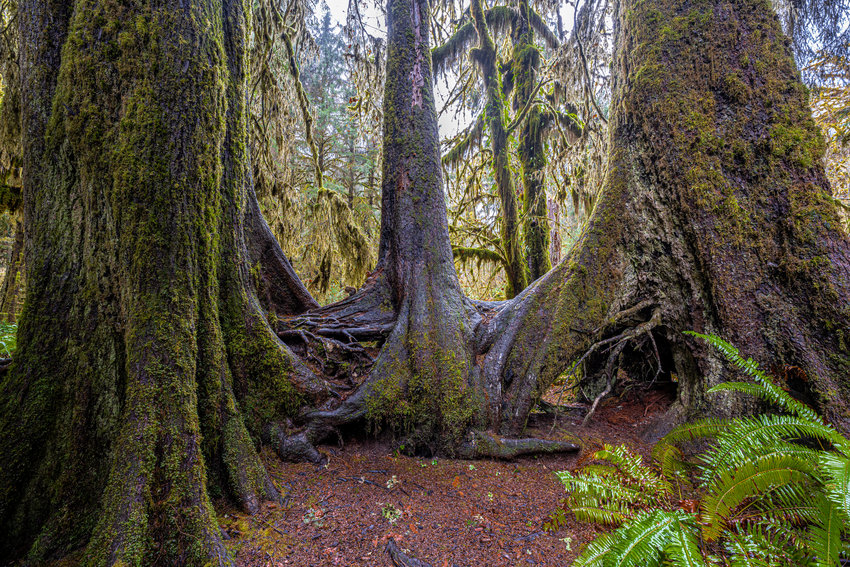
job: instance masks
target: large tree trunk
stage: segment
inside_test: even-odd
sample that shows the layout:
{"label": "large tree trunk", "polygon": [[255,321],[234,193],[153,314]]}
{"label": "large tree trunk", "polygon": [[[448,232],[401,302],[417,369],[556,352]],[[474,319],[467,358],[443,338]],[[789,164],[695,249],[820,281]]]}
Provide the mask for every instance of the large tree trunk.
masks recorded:
{"label": "large tree trunk", "polygon": [[306,438],[317,443],[335,427],[367,416],[409,438],[409,445],[429,446],[433,451],[456,445],[478,411],[480,400],[474,394],[471,371],[473,330],[476,312],[463,296],[456,275],[449,239],[439,153],[439,145],[428,41],[429,4],[424,0],[392,0],[388,5],[388,51],[387,78],[384,96],[384,127],[381,234],[377,267],[363,289],[343,302],[314,311],[283,324],[302,325],[306,322],[319,335],[331,336],[343,321],[345,335],[359,339],[379,338],[384,344],[365,381],[334,410],[308,414]]}
{"label": "large tree trunk", "polygon": [[534,395],[583,358],[585,376],[626,364],[631,356],[656,360],[679,377],[678,398],[666,425],[698,412],[726,414],[742,411],[740,399],[703,396],[706,388],[726,378],[721,356],[680,333],[688,329],[717,334],[740,347],[744,354],[770,365],[799,367],[808,381],[799,385],[832,420],[847,429],[850,395],[848,346],[850,290],[850,247],[832,203],[822,164],[823,146],[785,36],[768,4],[757,0],[656,1],[621,0],[616,11],[617,45],[609,170],[603,193],[581,238],[567,259],[503,310],[479,337],[479,348],[488,350],[483,369],[490,389],[505,388],[501,403],[491,404],[491,420],[508,432],[521,431]]}
{"label": "large tree trunk", "polygon": [[315,304],[298,282],[257,296],[263,280],[277,280],[290,269],[259,215],[251,188],[246,139],[245,85],[246,5],[239,1],[121,4],[82,1],[70,2],[20,2],[27,294],[14,365],[3,378],[0,445],[0,559],[27,555],[35,562],[85,545],[85,565],[229,564],[209,496],[228,495],[249,511],[278,494],[258,457],[254,440],[266,423],[293,413],[322,386],[276,337],[266,321],[266,310],[289,314]]}

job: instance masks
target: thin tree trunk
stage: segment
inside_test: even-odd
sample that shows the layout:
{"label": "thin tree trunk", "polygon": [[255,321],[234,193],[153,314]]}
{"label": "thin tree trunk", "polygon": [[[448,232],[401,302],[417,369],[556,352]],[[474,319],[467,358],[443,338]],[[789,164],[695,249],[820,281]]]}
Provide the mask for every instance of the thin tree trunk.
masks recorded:
{"label": "thin tree trunk", "polygon": [[[523,197],[523,234],[526,259],[530,281],[534,281],[549,271],[552,266],[549,250],[550,240],[545,183],[546,158],[544,136],[546,128],[546,119],[538,104],[534,104],[528,111],[520,128],[519,141],[519,158],[522,169]],[[534,43],[534,34],[530,24],[530,9],[528,0],[521,0],[518,6],[519,13],[512,34],[513,49],[512,60],[514,83],[513,110],[519,113],[529,104],[535,91],[540,54]]]}
{"label": "thin tree trunk", "polygon": [[24,233],[23,224],[19,218],[15,223],[15,234],[13,244],[7,264],[7,268],[0,291],[0,320],[8,322],[15,322],[18,316],[20,301],[19,297],[24,284],[23,249]]}
{"label": "thin tree trunk", "polygon": [[554,199],[548,198],[547,201],[548,215],[550,230],[550,256],[552,265],[557,265],[561,260],[561,250],[562,246],[560,230],[560,205]]}
{"label": "thin tree trunk", "polygon": [[500,237],[506,260],[506,284],[505,297],[511,299],[528,285],[528,277],[521,246],[516,193],[509,163],[505,118],[506,110],[496,64],[497,57],[494,43],[487,26],[485,14],[480,0],[472,0],[471,11],[479,42],[478,47],[470,51],[470,55],[478,67],[484,85],[486,100],[485,117],[491,136],[493,172],[501,207]]}

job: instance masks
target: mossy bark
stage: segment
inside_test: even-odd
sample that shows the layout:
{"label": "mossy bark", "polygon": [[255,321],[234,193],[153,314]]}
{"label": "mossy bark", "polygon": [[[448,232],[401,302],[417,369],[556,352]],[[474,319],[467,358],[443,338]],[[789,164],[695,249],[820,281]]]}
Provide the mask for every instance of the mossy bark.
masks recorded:
{"label": "mossy bark", "polygon": [[365,382],[336,409],[308,414],[307,439],[315,443],[336,426],[366,417],[378,427],[389,427],[409,439],[408,445],[443,450],[456,446],[480,409],[472,371],[473,307],[464,299],[456,274],[449,240],[432,79],[428,27],[430,8],[427,0],[391,0],[387,7],[388,36],[387,73],[384,96],[384,124],[381,234],[377,267],[363,289],[341,303],[309,313],[318,319],[348,322],[348,328],[384,327],[382,348]]}
{"label": "mossy bark", "polygon": [[[616,8],[617,44],[608,177],[587,228],[568,258],[502,312],[479,335],[479,349],[488,350],[483,369],[491,392],[503,388],[501,405],[491,406],[491,420],[510,432],[523,428],[531,391],[538,394],[585,353],[627,340],[650,339],[665,353],[679,381],[678,398],[666,425],[696,413],[730,414],[745,410],[740,399],[704,395],[706,388],[729,377],[719,356],[680,332],[690,330],[716,334],[736,344],[745,354],[774,367],[798,367],[807,381],[802,387],[828,417],[847,430],[850,398],[848,334],[850,330],[850,244],[831,201],[822,163],[823,145],[785,37],[769,4],[760,0],[654,0],[621,0]],[[604,356],[587,357],[586,376],[606,364]],[[633,355],[652,357],[652,350],[634,350]]]}
{"label": "mossy bark", "polygon": [[250,513],[264,500],[280,497],[258,457],[256,441],[266,424],[292,414],[322,386],[276,337],[266,321],[267,311],[298,312],[313,301],[298,282],[288,292],[257,294],[264,274],[284,273],[288,266],[258,213],[252,189],[246,143],[245,77],[249,6],[238,0],[152,3],[108,3],[79,0],[72,2],[20,2],[25,243],[28,294],[21,319],[15,363],[2,380],[0,442],[0,558],[40,561],[83,547],[85,565],[229,565],[211,503],[213,496],[229,496]]}
{"label": "mossy bark", "polygon": [[470,57],[475,62],[484,85],[486,101],[484,116],[490,135],[492,154],[492,168],[501,209],[500,238],[505,258],[506,278],[505,298],[511,299],[528,285],[528,275],[521,244],[520,226],[518,214],[517,197],[509,161],[507,123],[507,105],[504,99],[500,73],[497,68],[497,56],[494,41],[487,25],[485,13],[480,0],[472,0],[470,8],[475,29],[478,36],[478,46],[470,51]]}
{"label": "mossy bark", "polygon": [[[538,104],[534,104],[527,112],[519,132],[519,148],[518,155],[522,170],[523,198],[523,226],[524,254],[528,269],[529,281],[534,281],[549,271],[552,266],[550,256],[550,232],[545,184],[546,150],[545,140],[546,116]],[[521,0],[517,7],[519,13],[512,30],[512,68],[514,85],[513,94],[513,111],[520,113],[530,104],[535,92],[540,55],[534,41],[534,35],[530,20],[530,7],[527,0]]]}

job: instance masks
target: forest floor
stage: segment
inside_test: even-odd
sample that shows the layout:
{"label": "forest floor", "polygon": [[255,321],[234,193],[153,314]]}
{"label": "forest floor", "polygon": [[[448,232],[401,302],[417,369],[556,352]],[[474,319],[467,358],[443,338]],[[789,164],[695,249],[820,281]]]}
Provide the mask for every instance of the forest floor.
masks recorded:
{"label": "forest floor", "polygon": [[599,533],[599,528],[570,519],[552,531],[549,519],[564,497],[564,488],[553,473],[583,465],[603,443],[624,443],[646,455],[652,446],[639,438],[648,425],[668,408],[673,399],[662,392],[652,391],[611,398],[599,408],[588,425],[582,428],[580,416],[587,410],[575,404],[556,418],[546,414],[535,414],[527,434],[552,439],[578,439],[583,447],[581,453],[520,458],[513,461],[436,459],[405,456],[393,450],[389,443],[378,440],[350,440],[340,447],[320,447],[331,458],[326,466],[281,463],[270,451],[263,458],[285,498],[283,505],[267,504],[255,516],[245,516],[230,508],[219,508],[219,518],[237,565],[246,567],[307,566],[392,566],[385,548],[389,538],[394,538],[402,550],[434,567],[486,565],[495,566],[568,566],[583,546]]}

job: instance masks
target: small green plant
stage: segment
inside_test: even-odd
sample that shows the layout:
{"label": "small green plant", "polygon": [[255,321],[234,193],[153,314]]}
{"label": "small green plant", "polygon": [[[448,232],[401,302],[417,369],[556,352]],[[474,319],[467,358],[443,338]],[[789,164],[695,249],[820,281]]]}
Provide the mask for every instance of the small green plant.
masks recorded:
{"label": "small green plant", "polygon": [[384,505],[382,509],[382,514],[385,519],[391,524],[396,523],[402,516],[402,510],[398,509],[393,504],[389,503]]}
{"label": "small green plant", "polygon": [[302,518],[303,523],[319,528],[324,527],[325,523],[324,515],[325,511],[318,507],[310,507]]}
{"label": "small green plant", "polygon": [[[686,567],[717,565],[736,567],[756,566],[835,567],[850,551],[850,441],[825,422],[815,411],[790,396],[770,380],[751,359],[743,359],[733,346],[717,337],[693,334],[711,344],[753,381],[727,382],[711,388],[708,392],[737,392],[754,396],[775,405],[783,413],[730,419],[705,419],[676,428],[655,446],[650,464],[624,447],[606,446],[594,456],[599,462],[574,473],[556,472],[568,491],[566,506],[579,520],[618,527],[590,543],[573,563],[574,567],[642,566],[651,567],[666,565]],[[700,439],[711,440],[709,448],[687,459],[678,444]],[[554,513],[552,523],[565,512]]]}
{"label": "small green plant", "polygon": [[465,522],[466,527],[474,528],[484,523],[486,519],[482,515],[478,514],[466,519]]}
{"label": "small green plant", "polygon": [[0,355],[4,358],[10,358],[16,349],[16,345],[17,323],[12,323],[0,322]]}
{"label": "small green plant", "polygon": [[391,490],[400,482],[397,477],[397,476],[393,474],[391,478],[387,480],[386,485],[387,489]]}

